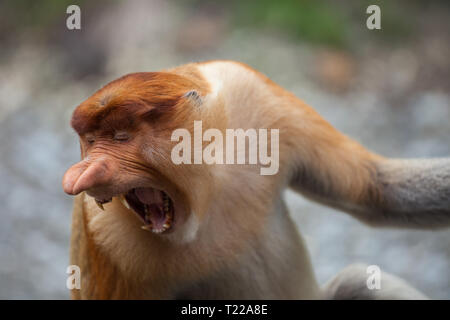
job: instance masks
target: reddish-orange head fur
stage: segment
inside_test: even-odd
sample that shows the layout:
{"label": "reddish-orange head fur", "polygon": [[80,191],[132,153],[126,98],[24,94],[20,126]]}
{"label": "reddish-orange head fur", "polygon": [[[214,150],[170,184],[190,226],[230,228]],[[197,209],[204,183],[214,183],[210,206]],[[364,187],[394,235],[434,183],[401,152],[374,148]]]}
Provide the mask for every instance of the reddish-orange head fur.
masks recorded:
{"label": "reddish-orange head fur", "polygon": [[100,128],[105,129],[117,130],[135,128],[139,121],[145,120],[152,121],[164,114],[170,112],[174,113],[179,111],[175,107],[183,102],[183,96],[190,90],[196,90],[201,92],[201,87],[193,81],[185,77],[174,74],[162,72],[131,73],[109,83],[84,102],[74,111],[71,123],[72,127],[81,135],[94,131]]}

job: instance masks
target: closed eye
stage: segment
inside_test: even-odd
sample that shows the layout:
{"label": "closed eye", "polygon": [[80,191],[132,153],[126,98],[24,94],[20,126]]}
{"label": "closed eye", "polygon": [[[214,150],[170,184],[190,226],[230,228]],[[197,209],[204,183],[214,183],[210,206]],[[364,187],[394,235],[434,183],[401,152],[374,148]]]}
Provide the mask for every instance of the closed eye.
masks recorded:
{"label": "closed eye", "polygon": [[128,133],[126,132],[116,132],[114,136],[114,140],[119,141],[126,141],[130,139],[128,138],[130,138]]}

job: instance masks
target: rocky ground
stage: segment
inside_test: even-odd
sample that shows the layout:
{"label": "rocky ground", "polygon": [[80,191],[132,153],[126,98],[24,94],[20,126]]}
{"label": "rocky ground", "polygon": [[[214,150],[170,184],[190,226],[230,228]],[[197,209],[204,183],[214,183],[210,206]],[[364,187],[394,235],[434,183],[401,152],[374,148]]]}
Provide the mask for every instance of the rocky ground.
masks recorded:
{"label": "rocky ground", "polygon": [[[64,299],[69,297],[65,284],[68,257],[71,199],[61,191],[61,179],[65,170],[79,158],[78,140],[68,125],[73,108],[106,82],[124,74],[136,71],[152,71],[192,61],[223,58],[243,61],[258,69],[311,105],[336,127],[378,153],[393,157],[441,157],[450,155],[449,39],[436,19],[411,41],[381,46],[369,39],[363,39],[349,51],[330,50],[324,47],[311,47],[273,32],[229,28],[226,17],[187,12],[164,1],[137,1],[123,3],[97,11],[93,20],[86,12],[86,26],[77,34],[64,31],[58,46],[40,45],[25,36],[0,61],[0,196],[2,203],[0,212],[0,298]],[[291,192],[287,192],[286,196],[292,215],[308,244],[318,279],[322,283],[350,263],[361,262],[379,265],[381,269],[403,277],[432,298],[450,299],[450,231],[431,232],[427,231],[379,230],[368,228],[345,214],[313,203]]]}

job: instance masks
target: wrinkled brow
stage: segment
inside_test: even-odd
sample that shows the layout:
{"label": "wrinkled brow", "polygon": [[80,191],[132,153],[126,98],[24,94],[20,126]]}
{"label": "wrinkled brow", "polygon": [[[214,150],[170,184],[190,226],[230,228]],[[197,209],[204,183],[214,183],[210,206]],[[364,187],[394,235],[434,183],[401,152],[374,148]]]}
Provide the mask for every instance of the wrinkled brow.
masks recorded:
{"label": "wrinkled brow", "polygon": [[72,116],[71,125],[76,132],[80,135],[101,129],[104,130],[113,130],[134,129],[139,122],[147,119],[156,118],[169,111],[177,104],[179,99],[166,99],[168,100],[150,103],[146,103],[142,101],[126,101],[119,105],[112,105],[110,104],[106,107],[98,106],[94,107],[90,106],[81,106],[76,109]]}
{"label": "wrinkled brow", "polygon": [[71,124],[74,130],[80,135],[101,129],[104,130],[111,130],[132,129],[136,124],[136,111],[137,107],[123,106],[118,106],[114,107],[110,107],[99,110],[85,110],[85,108],[77,108],[72,117]]}

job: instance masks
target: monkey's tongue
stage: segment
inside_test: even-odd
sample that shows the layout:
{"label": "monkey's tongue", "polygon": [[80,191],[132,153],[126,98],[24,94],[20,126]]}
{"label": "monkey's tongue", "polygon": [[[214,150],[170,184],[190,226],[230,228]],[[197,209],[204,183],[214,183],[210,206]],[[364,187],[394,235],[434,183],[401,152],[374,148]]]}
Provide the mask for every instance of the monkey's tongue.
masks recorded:
{"label": "monkey's tongue", "polygon": [[163,208],[159,205],[155,204],[152,204],[148,205],[148,213],[145,219],[149,219],[153,228],[156,229],[163,229],[164,225],[165,224],[167,219],[166,215],[163,210]]}
{"label": "monkey's tongue", "polygon": [[147,206],[146,215],[144,218],[146,222],[151,224],[152,228],[158,230],[163,229],[165,224],[167,221],[167,217],[163,209],[163,203],[162,192],[159,190],[151,188],[135,188],[135,193],[140,202]]}

